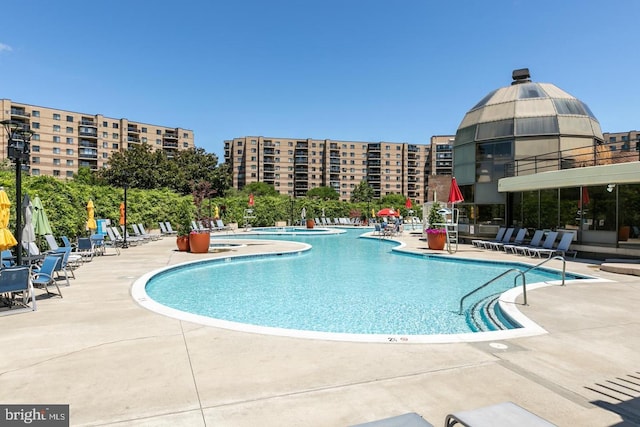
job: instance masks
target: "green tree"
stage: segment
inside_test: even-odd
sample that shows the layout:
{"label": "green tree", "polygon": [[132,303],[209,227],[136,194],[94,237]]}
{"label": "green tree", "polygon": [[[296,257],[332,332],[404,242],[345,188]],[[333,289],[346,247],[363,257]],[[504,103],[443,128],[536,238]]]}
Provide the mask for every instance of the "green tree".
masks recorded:
{"label": "green tree", "polygon": [[361,181],[355,189],[353,190],[350,201],[353,203],[360,202],[371,202],[374,197],[374,189],[365,181]]}
{"label": "green tree", "polygon": [[271,185],[265,183],[259,182],[254,182],[247,185],[242,189],[242,193],[245,195],[253,194],[255,196],[279,196],[278,191]]}
{"label": "green tree", "polygon": [[338,192],[334,188],[325,186],[323,187],[318,187],[310,189],[307,193],[307,197],[312,198],[323,200],[338,200],[339,196]]}
{"label": "green tree", "polygon": [[398,209],[404,206],[406,202],[406,198],[400,194],[389,194],[381,197],[381,202],[383,206],[392,207]]}

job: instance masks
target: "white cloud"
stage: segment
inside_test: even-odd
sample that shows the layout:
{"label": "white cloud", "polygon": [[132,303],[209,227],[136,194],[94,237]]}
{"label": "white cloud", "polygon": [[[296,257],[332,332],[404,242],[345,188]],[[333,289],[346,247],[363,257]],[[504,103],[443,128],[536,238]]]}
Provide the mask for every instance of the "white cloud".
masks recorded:
{"label": "white cloud", "polygon": [[0,53],[4,51],[12,51],[12,48],[8,45],[1,43],[0,44]]}

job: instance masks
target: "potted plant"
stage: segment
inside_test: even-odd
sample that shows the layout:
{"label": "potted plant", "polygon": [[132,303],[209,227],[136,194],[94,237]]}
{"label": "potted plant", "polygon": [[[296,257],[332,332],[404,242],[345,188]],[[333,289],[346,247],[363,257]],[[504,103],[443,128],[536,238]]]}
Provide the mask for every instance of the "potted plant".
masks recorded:
{"label": "potted plant", "polygon": [[445,248],[446,241],[445,218],[440,212],[442,208],[440,204],[436,201],[432,205],[429,211],[427,221],[428,219],[428,225],[426,230],[428,245],[430,249],[441,250]]}
{"label": "potted plant", "polygon": [[207,231],[192,230],[189,234],[189,247],[191,253],[206,253],[209,251],[210,243],[210,233],[207,229]]}
{"label": "potted plant", "polygon": [[176,243],[179,251],[189,251],[189,235],[191,231],[191,214],[188,202],[184,201],[178,206],[177,230],[177,234]]}

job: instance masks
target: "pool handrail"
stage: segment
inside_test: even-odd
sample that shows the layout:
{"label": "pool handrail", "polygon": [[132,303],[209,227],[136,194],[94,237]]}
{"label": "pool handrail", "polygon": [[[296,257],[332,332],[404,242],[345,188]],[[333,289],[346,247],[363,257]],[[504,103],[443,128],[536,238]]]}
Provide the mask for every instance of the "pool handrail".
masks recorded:
{"label": "pool handrail", "polygon": [[[496,280],[511,272],[515,271],[522,277],[523,295],[523,304],[527,306],[526,280],[525,273],[533,270],[552,260],[560,260],[563,262],[562,273],[562,281],[561,286],[565,286],[566,259],[561,256],[554,256],[542,261],[539,263],[523,271],[516,268],[511,268],[488,281],[482,285],[463,296],[460,300],[459,311],[459,315],[463,315],[463,303],[466,298],[471,295],[487,286]],[[518,276],[514,278],[514,288],[516,285],[516,280]]]}

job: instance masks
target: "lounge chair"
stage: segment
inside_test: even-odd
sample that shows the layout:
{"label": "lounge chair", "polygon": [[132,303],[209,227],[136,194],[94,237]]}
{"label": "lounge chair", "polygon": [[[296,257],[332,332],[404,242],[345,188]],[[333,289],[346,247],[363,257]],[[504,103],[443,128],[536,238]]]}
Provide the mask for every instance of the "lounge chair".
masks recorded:
{"label": "lounge chair", "polygon": [[58,295],[62,298],[61,292],[54,275],[59,266],[62,261],[62,257],[58,255],[48,255],[43,260],[42,265],[38,268],[33,270],[33,274],[31,281],[35,288],[44,288],[48,294],[56,294],[56,293],[49,291],[49,286],[54,285],[57,290],[57,295]]}
{"label": "lounge chair", "polygon": [[[1,313],[2,315],[19,313],[25,311],[37,311],[37,306],[33,286],[31,280],[31,273],[29,268],[24,266],[17,266],[4,268],[0,272],[0,295],[7,294],[3,301],[9,305],[9,310]],[[22,309],[14,310],[13,307],[18,304],[23,307]],[[16,300],[17,295],[20,295],[22,301]]]}
{"label": "lounge chair", "polygon": [[[144,239],[140,238],[135,238],[128,235],[128,232],[127,235],[127,239],[126,241],[128,245],[134,246],[144,242]],[[111,230],[117,240],[120,240],[124,245],[124,239],[122,235],[120,233],[117,227],[112,227]]]}
{"label": "lounge chair", "polygon": [[6,249],[8,250],[2,250],[0,253],[0,264],[2,268],[6,268],[11,267],[15,265],[14,257],[11,251],[11,250]]}
{"label": "lounge chair", "polygon": [[173,235],[178,233],[172,230],[170,232],[169,229],[165,223],[159,221],[158,223],[162,234],[167,235]]}
{"label": "lounge chair", "polygon": [[554,255],[558,254],[564,257],[568,254],[572,254],[575,259],[577,252],[569,249],[570,245],[573,240],[574,234],[572,233],[564,233],[561,238],[556,248],[547,249],[545,248],[534,249],[535,255],[541,257],[543,254],[548,256],[549,258]]}
{"label": "lounge chair", "polygon": [[433,425],[425,420],[418,413],[408,413],[392,417],[369,422],[352,426],[353,427],[433,427]]}
{"label": "lounge chair", "polygon": [[533,248],[535,247],[528,248],[526,251],[529,256],[533,257],[538,256],[540,257],[543,252],[546,254],[548,250],[552,249],[558,234],[558,232],[549,231],[541,247]]}
{"label": "lounge chair", "polygon": [[60,247],[51,254],[62,254],[62,261],[58,267],[57,274],[64,273],[65,278],[68,286],[70,285],[68,277],[70,271],[72,276],[75,280],[74,268],[77,268],[80,264],[81,260],[81,256],[77,255],[71,256],[71,247]]}
{"label": "lounge chair", "polygon": [[58,249],[60,247],[57,243],[54,236],[50,234],[47,234],[43,237],[45,237],[45,241],[46,241],[50,249],[50,250],[54,251]]}
{"label": "lounge chair", "polygon": [[504,246],[513,245],[521,245],[526,237],[527,229],[525,228],[520,228],[512,243],[510,239],[506,239],[506,232],[505,235],[505,239],[501,242],[495,242],[491,243],[491,248],[494,249],[499,250],[501,249],[507,252],[507,248]]}
{"label": "lounge chair", "polygon": [[177,234],[177,231],[174,231],[170,222],[169,221],[165,221],[165,226],[169,234]]}
{"label": "lounge chair", "polygon": [[138,228],[141,234],[142,235],[146,235],[150,236],[152,240],[159,240],[162,236],[161,234],[155,233],[148,233],[144,227],[142,223],[138,223]]}
{"label": "lounge chair", "polygon": [[232,228],[227,225],[225,225],[221,219],[216,219],[218,220],[215,220],[217,227],[218,230],[223,231],[231,231],[235,233],[235,232]]}
{"label": "lounge chair", "polygon": [[39,248],[35,242],[22,242],[22,246],[27,255],[28,256],[21,258],[29,263],[35,263],[45,258],[45,254],[41,252]]}
{"label": "lounge chair", "polygon": [[452,414],[448,414],[445,419],[445,427],[451,427],[457,424],[465,426],[492,427],[507,427],[515,426],[538,427],[555,427],[555,425],[521,407],[512,402],[503,402],[497,404],[472,410],[457,412]]}
{"label": "lounge chair", "polygon": [[475,239],[471,241],[472,245],[477,247],[482,249],[484,241],[485,242],[490,242],[501,241],[506,231],[506,227],[500,227],[494,239],[493,240],[489,240]]}
{"label": "lounge chair", "polygon": [[504,245],[505,251],[510,251],[514,254],[526,254],[526,250],[533,247],[534,248],[539,247],[543,237],[544,237],[544,230],[536,230],[529,244],[524,245],[518,244]]}
{"label": "lounge chair", "polygon": [[498,250],[499,249],[505,244],[509,243],[513,234],[514,230],[514,228],[508,228],[505,232],[502,239],[499,241],[487,241],[483,243],[483,247],[486,249]]}

